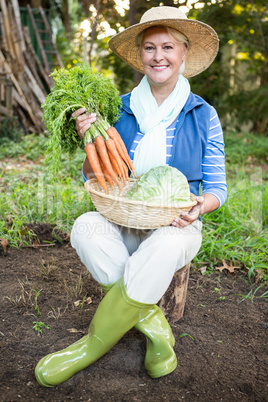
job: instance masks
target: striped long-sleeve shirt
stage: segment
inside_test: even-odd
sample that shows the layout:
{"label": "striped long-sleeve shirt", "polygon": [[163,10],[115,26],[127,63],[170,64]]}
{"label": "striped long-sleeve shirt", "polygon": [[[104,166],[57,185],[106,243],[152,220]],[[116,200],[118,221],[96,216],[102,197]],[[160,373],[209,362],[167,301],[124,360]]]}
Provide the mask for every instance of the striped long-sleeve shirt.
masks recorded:
{"label": "striped long-sleeve shirt", "polygon": [[[210,116],[210,126],[205,156],[202,162],[202,169],[203,177],[201,185],[202,187],[202,194],[209,193],[214,195],[218,199],[220,206],[223,204],[227,196],[227,189],[225,169],[225,165],[224,144],[221,124],[216,111],[213,107],[211,107]],[[172,153],[174,134],[180,117],[170,126],[166,130],[166,164],[169,165]],[[136,147],[143,136],[140,132],[137,132],[133,142],[129,153],[132,160],[133,160]]]}

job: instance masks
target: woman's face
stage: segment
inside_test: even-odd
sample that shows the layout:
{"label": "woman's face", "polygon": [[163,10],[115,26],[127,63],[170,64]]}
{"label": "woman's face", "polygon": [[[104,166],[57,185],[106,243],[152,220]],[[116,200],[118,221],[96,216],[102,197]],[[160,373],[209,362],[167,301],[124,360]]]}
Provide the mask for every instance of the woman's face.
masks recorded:
{"label": "woman's face", "polygon": [[146,75],[151,86],[155,88],[167,85],[173,89],[176,84],[181,65],[186,56],[186,49],[184,45],[176,42],[174,38],[170,36],[164,27],[152,27],[145,31],[141,47],[141,59],[143,64],[143,68]]}

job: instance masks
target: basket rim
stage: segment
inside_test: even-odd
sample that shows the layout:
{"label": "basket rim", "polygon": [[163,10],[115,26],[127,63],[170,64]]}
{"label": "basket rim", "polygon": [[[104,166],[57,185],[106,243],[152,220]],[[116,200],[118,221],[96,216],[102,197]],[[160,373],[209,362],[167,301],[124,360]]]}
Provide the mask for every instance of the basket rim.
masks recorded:
{"label": "basket rim", "polygon": [[[90,185],[97,182],[98,184],[98,180],[96,178],[92,178],[87,180],[84,184],[85,188],[90,192],[91,192],[96,195],[101,196],[106,199],[115,200],[121,200],[125,203],[129,204],[130,205],[141,205],[149,207],[157,208],[162,209],[167,209],[191,207],[195,206],[197,204],[196,197],[193,193],[190,193],[190,197],[195,199],[193,201],[189,202],[182,202],[177,204],[167,205],[159,205],[152,203],[147,202],[145,201],[141,201],[128,199],[119,195],[114,194],[114,195],[105,194],[103,191],[99,191],[95,189],[93,189]],[[136,180],[137,179],[131,178],[130,177],[130,181],[135,182]]]}

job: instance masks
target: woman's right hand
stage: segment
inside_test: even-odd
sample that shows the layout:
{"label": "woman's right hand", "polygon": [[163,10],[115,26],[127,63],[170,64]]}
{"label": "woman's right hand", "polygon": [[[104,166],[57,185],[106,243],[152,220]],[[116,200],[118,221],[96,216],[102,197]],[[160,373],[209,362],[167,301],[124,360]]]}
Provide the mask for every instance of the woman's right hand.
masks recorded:
{"label": "woman's right hand", "polygon": [[76,122],[75,127],[79,136],[83,139],[84,137],[85,132],[90,128],[91,124],[95,122],[97,118],[95,113],[86,114],[85,112],[85,108],[81,108],[72,113],[72,117],[76,119]]}

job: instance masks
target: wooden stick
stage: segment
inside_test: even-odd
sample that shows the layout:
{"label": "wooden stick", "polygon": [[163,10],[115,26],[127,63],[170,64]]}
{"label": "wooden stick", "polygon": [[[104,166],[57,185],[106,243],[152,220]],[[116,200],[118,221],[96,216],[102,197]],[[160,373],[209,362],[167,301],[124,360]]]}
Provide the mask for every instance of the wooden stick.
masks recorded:
{"label": "wooden stick", "polygon": [[47,91],[44,86],[38,74],[36,69],[35,62],[27,50],[24,53],[25,60],[27,63],[28,67],[26,66],[30,71],[33,76],[34,76],[35,80],[37,83],[44,96],[48,95],[47,94]]}
{"label": "wooden stick", "polygon": [[16,20],[16,25],[18,30],[19,42],[22,51],[23,53],[26,49],[26,47],[23,35],[21,20],[19,7],[18,0],[11,0],[14,12],[15,22]]}
{"label": "wooden stick", "polygon": [[15,52],[13,44],[11,39],[10,24],[9,18],[8,15],[8,11],[6,5],[5,0],[0,0],[0,3],[2,11],[2,17],[5,31],[5,35],[7,39],[8,47],[8,48],[12,55],[14,55]]}
{"label": "wooden stick", "polygon": [[7,50],[8,48],[7,40],[5,31],[4,26],[3,18],[2,16],[2,12],[0,12],[0,31],[2,35],[2,46],[4,50]]}
{"label": "wooden stick", "polygon": [[35,126],[39,129],[39,123],[32,111],[30,106],[25,97],[18,82],[18,81],[14,75],[11,68],[7,62],[1,50],[0,51],[0,60],[3,64],[5,66],[6,70],[10,76],[11,79],[19,94],[22,98],[23,101],[25,105],[25,107]]}
{"label": "wooden stick", "polygon": [[23,71],[24,59],[21,47],[18,29],[17,28],[16,21],[13,15],[11,2],[8,5],[8,10],[10,25],[11,38],[14,48],[14,57],[16,61],[13,66],[13,72],[16,71]]}
{"label": "wooden stick", "polygon": [[44,69],[31,43],[28,27],[23,27],[23,30],[26,43],[27,47],[27,51],[29,51],[34,60],[38,67],[39,71],[49,88],[53,86],[54,84],[53,78],[49,76]]}
{"label": "wooden stick", "polygon": [[39,9],[41,16],[47,31],[51,45],[55,53],[56,58],[59,66],[61,69],[63,66],[63,64],[61,59],[59,55],[56,47],[53,41],[53,40],[50,27],[48,23],[44,9],[40,6]]}
{"label": "wooden stick", "polygon": [[45,70],[48,75],[50,74],[50,70],[47,59],[44,49],[38,30],[33,13],[30,5],[28,4],[27,3],[27,7],[32,24],[35,34],[41,53],[44,65]]}

